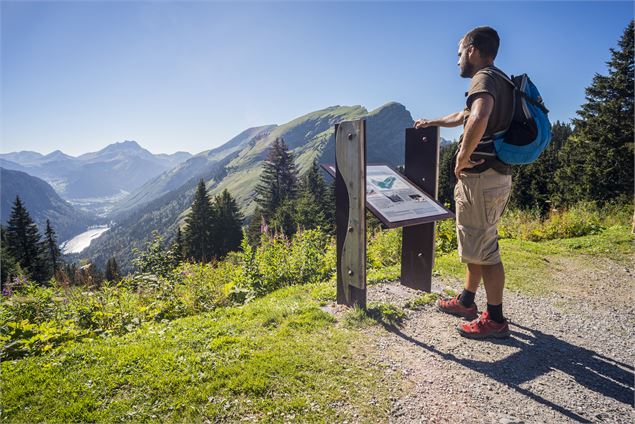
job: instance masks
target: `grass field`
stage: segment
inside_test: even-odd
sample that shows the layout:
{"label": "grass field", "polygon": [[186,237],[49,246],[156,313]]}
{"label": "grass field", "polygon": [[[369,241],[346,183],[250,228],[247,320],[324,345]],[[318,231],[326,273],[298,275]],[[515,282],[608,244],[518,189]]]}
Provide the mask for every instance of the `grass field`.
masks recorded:
{"label": "grass field", "polygon": [[[131,333],[71,342],[51,352],[2,362],[2,420],[8,422],[112,422],[128,420],[136,422],[198,422],[223,420],[234,421],[248,417],[265,422],[301,421],[305,422],[386,421],[389,414],[391,389],[400,385],[397,376],[386,372],[373,357],[374,341],[363,337],[358,324],[373,325],[373,321],[354,311],[340,322],[320,307],[335,300],[334,281],[284,287],[242,306],[225,306],[210,312],[162,322],[145,322]],[[596,234],[574,238],[535,242],[512,239],[501,240],[502,253],[506,265],[508,289],[539,295],[550,292],[555,262],[563,258],[573,258],[592,267],[594,258],[607,258],[625,265],[633,262],[633,235],[627,225],[615,225]],[[434,274],[457,282],[464,275],[464,265],[459,263],[455,251],[437,256]],[[369,283],[398,278],[399,264],[377,264],[369,269]],[[397,323],[403,317],[401,311],[386,305],[377,305],[373,312]],[[395,243],[388,239],[386,246]]]}
{"label": "grass field", "polygon": [[[501,254],[506,271],[506,289],[539,295],[550,292],[552,288],[553,273],[558,270],[554,265],[555,259],[559,257],[568,258],[589,258],[585,266],[592,267],[592,257],[598,257],[609,258],[620,263],[632,262],[635,250],[633,244],[635,239],[628,226],[616,225],[596,234],[573,238],[536,242],[514,239],[504,239],[500,241]],[[435,270],[439,275],[463,279],[465,271],[465,266],[459,262],[456,252],[436,257]]]}
{"label": "grass field", "polygon": [[265,422],[295,420],[312,422],[385,419],[388,412],[388,387],[396,383],[380,379],[381,369],[370,361],[358,332],[336,324],[333,316],[319,309],[319,302],[334,298],[334,291],[330,285],[323,283],[282,289],[242,307],[221,308],[214,312],[181,319],[165,324],[151,324],[127,335],[74,343],[52,354],[4,362],[2,366],[3,386],[2,394],[3,420],[11,422],[112,422],[121,420],[175,422],[237,420],[242,417],[251,417]]}

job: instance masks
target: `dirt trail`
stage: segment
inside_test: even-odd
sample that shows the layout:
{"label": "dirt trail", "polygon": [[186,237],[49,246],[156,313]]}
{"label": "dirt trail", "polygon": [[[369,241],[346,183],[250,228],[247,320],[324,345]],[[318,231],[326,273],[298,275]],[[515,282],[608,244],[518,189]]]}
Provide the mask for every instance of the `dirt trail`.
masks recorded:
{"label": "dirt trail", "polygon": [[[460,337],[455,329],[460,319],[437,311],[433,305],[414,311],[408,309],[408,318],[401,328],[372,327],[365,330],[373,341],[380,361],[403,376],[404,386],[395,392],[390,422],[399,423],[430,422],[496,423],[573,422],[635,422],[633,361],[635,357],[635,281],[631,274],[633,266],[626,266],[607,259],[594,260],[592,271],[580,264],[580,260],[566,260],[562,262],[554,281],[559,289],[550,295],[538,297],[509,292],[505,294],[505,315],[510,319],[512,335],[509,339],[494,341],[475,341]],[[394,283],[369,286],[368,301],[390,302],[403,307],[407,301],[420,296],[418,292]],[[462,282],[435,279],[432,290],[438,292],[447,287],[459,290]],[[476,301],[480,308],[485,306],[484,292],[480,289]]]}

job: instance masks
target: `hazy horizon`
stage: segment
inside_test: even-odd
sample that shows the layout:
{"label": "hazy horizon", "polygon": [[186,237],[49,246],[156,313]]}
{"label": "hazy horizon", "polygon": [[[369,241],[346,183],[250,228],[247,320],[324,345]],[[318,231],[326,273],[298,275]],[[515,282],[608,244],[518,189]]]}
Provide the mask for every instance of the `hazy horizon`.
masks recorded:
{"label": "hazy horizon", "polygon": [[[501,7],[499,2],[439,3],[301,3],[131,2],[2,2],[2,140],[0,152],[33,151],[44,154],[59,150],[73,156],[96,151],[116,142],[132,139],[154,154],[182,151],[194,154],[219,146],[249,127],[285,123],[299,116],[334,105],[362,105],[370,111],[394,100],[404,105],[414,116],[433,118],[461,109],[468,81],[460,78],[456,65],[457,42],[464,33],[475,26],[487,24],[497,29],[502,39],[496,64],[511,74],[527,72],[539,88],[551,112],[550,119],[568,122],[585,100],[585,91],[596,73],[607,74],[606,63],[633,14],[631,2],[513,2]],[[442,129],[442,138],[457,139],[462,129]],[[457,4],[462,6],[466,13],[456,14]]]}

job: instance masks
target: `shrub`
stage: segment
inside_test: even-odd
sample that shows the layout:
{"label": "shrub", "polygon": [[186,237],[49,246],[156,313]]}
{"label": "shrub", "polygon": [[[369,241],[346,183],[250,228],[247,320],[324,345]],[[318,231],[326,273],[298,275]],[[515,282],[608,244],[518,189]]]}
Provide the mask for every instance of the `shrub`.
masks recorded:
{"label": "shrub", "polygon": [[333,253],[328,254],[332,249],[329,236],[318,230],[298,231],[290,241],[283,235],[277,235],[270,237],[266,235],[262,236],[260,245],[255,249],[249,246],[247,242],[243,239],[243,251],[239,256],[239,264],[242,270],[234,281],[234,290],[245,290],[253,292],[253,296],[268,293],[279,288],[295,284],[305,284],[319,282],[328,279],[333,271]]}
{"label": "shrub", "polygon": [[37,324],[25,319],[18,321],[12,321],[8,322],[4,325],[0,334],[0,341],[3,345],[2,352],[2,359],[16,359],[24,356],[44,353],[50,351],[68,341],[77,339],[90,334],[88,331],[78,329],[73,320],[67,320],[59,322],[51,320]]}
{"label": "shrub", "polygon": [[174,289],[175,296],[181,299],[185,306],[186,311],[190,314],[211,311],[217,308],[228,304],[228,291],[227,287],[231,284],[237,274],[235,266],[229,262],[219,262],[214,264],[186,263],[181,264],[175,271],[175,280],[179,282]]}
{"label": "shrub", "polygon": [[604,229],[617,224],[622,225],[628,225],[632,216],[632,205],[609,204],[600,209],[593,202],[581,202],[567,209],[559,210],[555,209],[551,210],[545,219],[541,220],[539,210],[513,210],[505,212],[499,226],[499,233],[502,238],[514,238],[532,241],[537,241],[577,237],[599,233]]}
{"label": "shrub", "polygon": [[140,274],[126,278],[117,284],[107,283],[99,290],[88,291],[80,287],[69,287],[64,289],[59,287],[45,288],[28,284],[12,296],[4,299],[0,308],[0,316],[3,324],[0,330],[0,340],[3,346],[3,358],[11,358],[42,353],[73,339],[127,333],[141,326],[144,322],[170,320],[192,314],[208,311],[226,303],[228,297],[224,286],[231,278],[233,268],[228,263],[220,266],[192,264],[182,264],[170,277],[164,278],[149,274]]}
{"label": "shrub", "polygon": [[169,276],[174,268],[176,261],[174,253],[171,250],[162,248],[163,238],[156,230],[152,232],[153,239],[146,243],[146,248],[142,251],[133,247],[133,252],[135,255],[134,264],[141,273],[148,273],[163,277]]}
{"label": "shrub", "polygon": [[453,219],[445,219],[437,223],[436,230],[436,252],[442,254],[449,253],[457,249],[458,245],[455,220]]}
{"label": "shrub", "polygon": [[367,254],[367,266],[370,268],[381,268],[395,265],[401,263],[402,229],[392,229],[388,230],[376,229],[368,239]]}
{"label": "shrub", "polygon": [[540,211],[536,209],[529,210],[513,209],[508,209],[502,216],[498,226],[499,236],[501,238],[512,238],[526,240],[531,240],[539,234],[541,223]]}

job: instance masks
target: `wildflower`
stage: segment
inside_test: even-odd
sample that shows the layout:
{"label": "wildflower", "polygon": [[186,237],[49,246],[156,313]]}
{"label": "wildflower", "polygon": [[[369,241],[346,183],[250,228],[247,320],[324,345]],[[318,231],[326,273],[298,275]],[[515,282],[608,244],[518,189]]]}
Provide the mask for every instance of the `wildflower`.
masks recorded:
{"label": "wildflower", "polygon": [[7,285],[5,285],[2,289],[2,296],[8,297],[12,296],[13,292],[11,287]]}

